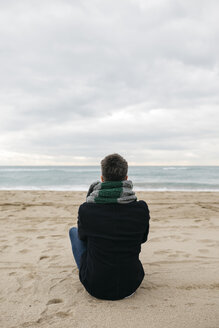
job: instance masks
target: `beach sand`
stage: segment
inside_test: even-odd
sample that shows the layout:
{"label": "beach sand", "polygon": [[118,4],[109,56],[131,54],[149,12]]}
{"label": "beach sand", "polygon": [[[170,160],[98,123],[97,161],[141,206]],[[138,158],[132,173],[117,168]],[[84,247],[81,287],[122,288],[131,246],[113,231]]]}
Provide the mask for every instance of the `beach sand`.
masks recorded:
{"label": "beach sand", "polygon": [[0,239],[0,327],[49,327],[58,328],[77,327],[102,328],[106,327],[191,328],[219,328],[219,322],[219,200],[219,193],[213,192],[137,192],[138,199],[143,199],[148,203],[151,216],[150,230],[148,242],[142,245],[141,259],[146,274],[143,283],[132,297],[118,301],[109,301],[97,300],[89,295],[79,281],[77,268],[73,260],[68,233],[69,228],[76,224],[78,207],[85,199],[86,192],[24,191],[0,191],[1,216]]}

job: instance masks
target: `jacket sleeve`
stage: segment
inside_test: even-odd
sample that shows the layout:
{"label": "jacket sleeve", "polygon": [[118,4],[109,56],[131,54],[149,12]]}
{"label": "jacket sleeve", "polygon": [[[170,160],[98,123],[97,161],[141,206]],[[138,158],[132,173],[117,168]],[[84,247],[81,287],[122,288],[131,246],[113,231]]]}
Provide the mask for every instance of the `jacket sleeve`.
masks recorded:
{"label": "jacket sleeve", "polygon": [[147,205],[145,202],[146,208],[146,217],[147,215],[146,223],[147,221],[146,225],[144,235],[143,233],[142,243],[146,242],[148,237],[149,231],[149,227],[150,213]]}
{"label": "jacket sleeve", "polygon": [[82,217],[80,209],[80,208],[79,206],[78,214],[78,218],[77,222],[78,228],[78,236],[80,240],[85,241],[87,240],[87,238],[84,228]]}

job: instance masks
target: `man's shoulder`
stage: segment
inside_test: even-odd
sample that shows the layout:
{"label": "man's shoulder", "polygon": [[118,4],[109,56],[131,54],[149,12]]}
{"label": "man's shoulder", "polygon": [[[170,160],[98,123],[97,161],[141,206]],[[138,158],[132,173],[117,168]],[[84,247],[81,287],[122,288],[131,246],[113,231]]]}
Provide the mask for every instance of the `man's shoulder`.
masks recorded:
{"label": "man's shoulder", "polygon": [[80,203],[79,210],[77,211],[81,212],[85,209],[86,209],[88,204],[89,203],[85,202],[81,204]]}
{"label": "man's shoulder", "polygon": [[92,208],[94,208],[98,206],[100,204],[93,203],[83,202],[79,207],[79,211],[78,209],[79,214],[83,214],[83,212],[86,212]]}
{"label": "man's shoulder", "polygon": [[140,205],[138,206],[140,206],[148,210],[148,206],[146,202],[144,200],[140,200],[136,202]]}

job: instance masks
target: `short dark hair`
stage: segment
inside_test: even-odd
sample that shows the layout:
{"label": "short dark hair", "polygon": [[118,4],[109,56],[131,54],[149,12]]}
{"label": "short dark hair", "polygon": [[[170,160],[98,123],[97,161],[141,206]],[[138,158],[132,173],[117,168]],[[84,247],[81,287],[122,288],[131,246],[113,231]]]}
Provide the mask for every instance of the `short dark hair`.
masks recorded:
{"label": "short dark hair", "polygon": [[123,157],[116,153],[106,156],[101,162],[101,166],[103,179],[106,181],[122,181],[126,178],[128,170],[128,164],[126,160]]}

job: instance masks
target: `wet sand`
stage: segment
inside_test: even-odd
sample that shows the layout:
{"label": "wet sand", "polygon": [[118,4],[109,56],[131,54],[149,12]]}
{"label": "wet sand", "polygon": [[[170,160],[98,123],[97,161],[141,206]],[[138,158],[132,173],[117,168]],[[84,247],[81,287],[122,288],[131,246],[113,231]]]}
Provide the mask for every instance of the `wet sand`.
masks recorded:
{"label": "wet sand", "polygon": [[12,191],[0,191],[0,274],[0,328],[14,327],[93,328],[116,327],[185,328],[219,328],[219,238],[219,193],[213,192],[137,192],[138,199],[143,199],[148,203],[151,216],[151,224],[148,242],[142,245],[141,259],[146,275],[142,285],[132,297],[119,301],[104,301],[93,298],[85,290],[78,278],[78,271],[73,260],[68,233],[69,228],[76,224],[78,207],[85,199],[86,192]]}

